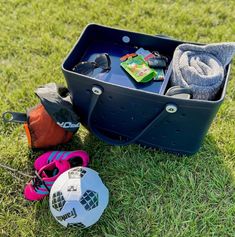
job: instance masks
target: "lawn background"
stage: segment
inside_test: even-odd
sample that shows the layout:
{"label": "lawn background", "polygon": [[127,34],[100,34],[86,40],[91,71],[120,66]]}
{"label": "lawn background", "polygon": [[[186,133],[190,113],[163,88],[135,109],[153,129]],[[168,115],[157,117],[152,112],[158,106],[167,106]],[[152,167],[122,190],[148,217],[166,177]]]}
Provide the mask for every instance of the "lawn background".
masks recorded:
{"label": "lawn background", "polygon": [[[21,193],[28,178],[15,179],[6,171],[0,168],[0,236],[82,236],[129,237],[167,236],[171,237],[182,236],[235,236],[235,103],[234,68],[232,70],[226,97],[207,135],[200,152],[190,157],[179,157],[159,151],[147,150],[136,145],[124,147],[111,147],[97,140],[84,129],[80,129],[73,141],[67,145],[58,147],[58,149],[86,149],[91,157],[91,167],[98,171],[110,191],[110,203],[104,214],[98,223],[88,230],[65,229],[55,222],[49,211],[47,198],[41,202],[33,203],[25,201]],[[65,83],[61,70],[61,63],[76,41],[85,26],[92,22],[150,34],[165,34],[184,40],[207,43],[227,41],[235,41],[235,5],[233,0],[223,1],[214,0],[202,1],[182,1],[114,0],[110,1],[100,0],[80,0],[57,1],[43,0],[37,1],[15,0],[0,0],[0,7],[0,55],[0,81],[0,114],[7,110],[23,111],[39,102],[33,92],[37,86],[50,82]],[[0,162],[30,173],[34,160],[43,151],[33,152],[28,149],[23,127],[19,125],[5,124],[0,121]]]}

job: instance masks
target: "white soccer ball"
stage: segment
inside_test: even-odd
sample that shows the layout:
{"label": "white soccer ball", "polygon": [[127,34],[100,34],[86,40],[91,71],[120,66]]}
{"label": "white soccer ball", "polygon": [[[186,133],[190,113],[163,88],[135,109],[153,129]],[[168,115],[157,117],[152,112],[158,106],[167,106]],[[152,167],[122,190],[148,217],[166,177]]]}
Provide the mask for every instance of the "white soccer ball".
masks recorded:
{"label": "white soccer ball", "polygon": [[60,175],[54,183],[51,189],[49,199],[50,209],[52,214],[59,223],[66,227],[75,226],[82,227],[86,228],[94,224],[98,221],[108,204],[109,196],[109,191],[103,183],[97,172],[89,168],[85,167],[76,167],[67,171]]}

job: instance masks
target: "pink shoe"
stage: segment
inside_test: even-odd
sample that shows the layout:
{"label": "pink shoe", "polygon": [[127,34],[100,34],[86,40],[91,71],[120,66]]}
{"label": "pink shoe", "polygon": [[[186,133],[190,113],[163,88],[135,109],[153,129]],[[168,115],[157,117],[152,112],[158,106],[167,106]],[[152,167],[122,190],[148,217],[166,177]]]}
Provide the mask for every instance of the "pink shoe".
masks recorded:
{"label": "pink shoe", "polygon": [[44,166],[56,160],[58,161],[61,160],[65,160],[69,162],[71,167],[82,166],[86,167],[88,165],[89,161],[89,156],[86,151],[81,150],[78,150],[74,151],[50,151],[43,154],[36,159],[34,163],[34,166],[36,170],[39,170]]}
{"label": "pink shoe", "polygon": [[39,170],[35,177],[30,183],[26,184],[24,191],[24,195],[26,199],[31,201],[40,200],[42,199],[49,194],[51,188],[56,179],[64,172],[71,168],[70,163],[67,161],[63,161],[59,160],[61,161],[57,161],[51,162],[52,163],[46,165]]}

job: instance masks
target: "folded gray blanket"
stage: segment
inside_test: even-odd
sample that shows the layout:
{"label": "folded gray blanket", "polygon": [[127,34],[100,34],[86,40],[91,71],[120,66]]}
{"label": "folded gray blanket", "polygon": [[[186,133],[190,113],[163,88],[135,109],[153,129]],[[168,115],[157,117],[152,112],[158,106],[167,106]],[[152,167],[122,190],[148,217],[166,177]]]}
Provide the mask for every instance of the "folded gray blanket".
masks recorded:
{"label": "folded gray blanket", "polygon": [[190,87],[193,93],[193,99],[209,100],[213,100],[221,87],[223,83],[225,76],[225,68],[229,63],[235,53],[235,42],[231,43],[226,43],[210,44],[203,46],[196,45],[190,44],[182,44],[177,47],[174,53],[173,60],[173,74],[171,78],[172,85],[178,85],[184,87]]}

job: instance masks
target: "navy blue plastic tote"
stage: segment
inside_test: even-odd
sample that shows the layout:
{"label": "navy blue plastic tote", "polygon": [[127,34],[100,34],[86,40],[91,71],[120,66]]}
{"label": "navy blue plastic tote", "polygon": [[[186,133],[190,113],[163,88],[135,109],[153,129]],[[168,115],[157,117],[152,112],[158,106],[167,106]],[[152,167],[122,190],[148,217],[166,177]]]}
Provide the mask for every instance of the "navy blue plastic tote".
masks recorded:
{"label": "navy blue plastic tote", "polygon": [[[227,68],[226,76],[223,88],[218,94],[217,98],[213,101],[189,100],[172,97],[163,94],[170,85],[168,81],[172,71],[171,64],[169,67],[163,84],[156,82],[152,82],[140,85],[128,76],[120,66],[120,57],[126,54],[134,52],[140,47],[150,50],[155,51],[172,58],[175,48],[180,44],[185,42],[162,36],[155,36],[121,30],[94,24],[90,24],[85,29],[77,42],[63,63],[62,68],[75,108],[80,115],[82,124],[100,139],[112,145],[124,145],[135,143],[151,147],[158,148],[172,152],[182,154],[192,154],[198,151],[207,132],[224,98],[226,91],[230,69],[230,64]],[[73,67],[80,61],[94,61],[94,58],[101,53],[108,53],[112,62],[110,71],[102,73],[98,70],[91,76],[87,76],[76,73],[72,71]]]}

